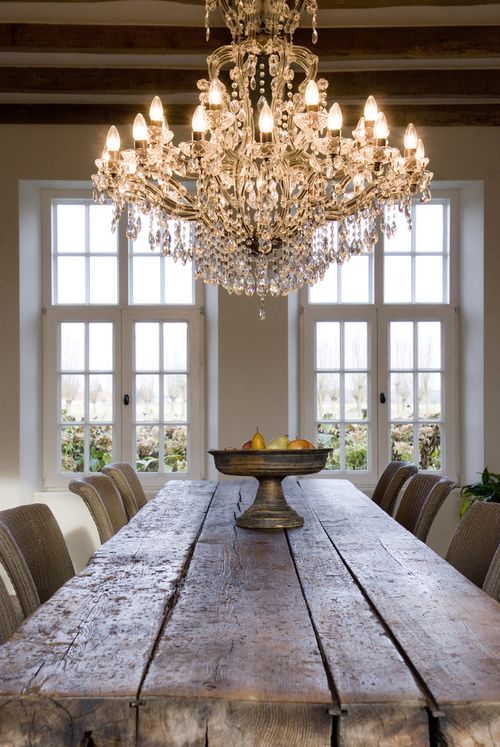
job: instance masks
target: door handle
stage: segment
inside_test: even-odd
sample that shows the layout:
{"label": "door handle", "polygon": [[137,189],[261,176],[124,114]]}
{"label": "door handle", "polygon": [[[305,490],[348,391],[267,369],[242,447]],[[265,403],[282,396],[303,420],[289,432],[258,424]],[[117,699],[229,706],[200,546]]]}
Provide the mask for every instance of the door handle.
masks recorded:
{"label": "door handle", "polygon": [[123,398],[123,404],[128,407],[130,399],[128,394],[125,394]]}
{"label": "door handle", "polygon": [[386,402],[386,397],[384,393],[380,393],[379,398],[381,404],[385,404]]}

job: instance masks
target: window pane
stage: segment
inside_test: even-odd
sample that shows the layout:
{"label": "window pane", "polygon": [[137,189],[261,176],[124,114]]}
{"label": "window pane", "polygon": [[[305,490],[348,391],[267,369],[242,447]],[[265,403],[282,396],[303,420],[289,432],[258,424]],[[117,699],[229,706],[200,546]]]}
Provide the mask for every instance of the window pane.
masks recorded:
{"label": "window pane", "polygon": [[57,257],[57,295],[55,303],[60,304],[85,304],[86,300],[85,287],[86,289],[85,274],[85,257]]}
{"label": "window pane", "polygon": [[337,322],[318,322],[316,325],[316,365],[318,369],[340,369],[340,324]]}
{"label": "window pane", "polygon": [[60,468],[63,473],[72,472],[84,472],[84,430],[82,425],[72,426],[62,427],[60,431],[60,449],[61,461]]}
{"label": "window pane", "polygon": [[413,369],[413,322],[390,322],[390,369]]}
{"label": "window pane", "polygon": [[56,239],[56,251],[59,253],[85,253],[86,222],[85,215],[86,210],[85,205],[59,204],[56,207],[56,218],[57,222]]}
{"label": "window pane", "polygon": [[142,218],[142,226],[135,240],[130,242],[131,249],[133,253],[147,253],[149,256],[152,252],[149,243],[149,234],[148,221]]}
{"label": "window pane", "polygon": [[347,424],[345,428],[345,468],[348,470],[368,470],[368,429],[366,425],[356,424]]}
{"label": "window pane", "polygon": [[161,269],[159,256],[150,254],[152,256],[142,257],[134,257],[132,260],[132,304],[159,304],[161,301],[161,279],[160,275]]}
{"label": "window pane", "polygon": [[424,424],[420,425],[418,434],[419,440],[419,469],[428,470],[441,470],[441,430],[439,424]]}
{"label": "window pane", "polygon": [[187,421],[187,376],[184,374],[172,374],[164,376],[164,419],[168,421]]}
{"label": "window pane", "polygon": [[353,374],[345,374],[345,420],[362,420],[367,418],[367,373],[355,373]]}
{"label": "window pane", "polygon": [[193,283],[193,278],[192,263],[187,261],[184,266],[180,260],[176,262],[171,258],[167,256],[164,260],[165,290],[165,302],[168,304],[191,304],[194,302],[193,293],[194,288]]}
{"label": "window pane", "polygon": [[[411,250],[411,232],[409,228],[408,222],[404,214],[397,210],[394,217],[394,226],[396,230],[395,234],[388,239],[384,234],[384,252],[405,252],[409,253]],[[393,218],[391,213],[391,215],[391,225]]]}
{"label": "window pane", "polygon": [[89,248],[91,253],[117,253],[117,242],[118,234],[116,230],[113,234],[111,229],[113,214],[113,209],[111,205],[89,205]]}
{"label": "window pane", "polygon": [[112,426],[101,426],[91,425],[89,428],[89,468],[91,472],[100,472],[105,465],[113,461],[113,430]]}
{"label": "window pane", "polygon": [[391,398],[391,419],[397,420],[401,419],[406,420],[412,418],[414,413],[413,398],[413,379],[414,377],[412,373],[392,373],[390,376]]}
{"label": "window pane", "polygon": [[159,368],[160,357],[159,348],[159,324],[155,322],[151,323],[135,323],[135,370],[140,371],[148,370],[157,371]]}
{"label": "window pane", "polygon": [[443,214],[444,206],[441,204],[428,204],[426,205],[416,205],[416,212],[415,228],[416,240],[416,252],[432,252],[443,253]]}
{"label": "window pane", "polygon": [[92,371],[111,371],[113,368],[113,323],[89,323],[89,369]]}
{"label": "window pane", "polygon": [[187,472],[187,430],[186,426],[173,426],[167,425],[164,429],[165,454],[164,459],[164,464],[165,472]]}
{"label": "window pane", "polygon": [[61,339],[60,346],[61,370],[66,371],[83,371],[85,366],[85,327],[84,323],[61,323],[60,328]]}
{"label": "window pane", "polygon": [[91,304],[116,304],[118,300],[118,288],[117,259],[113,257],[91,257],[89,261],[90,269],[90,289],[89,294]]}
{"label": "window pane", "polygon": [[110,374],[93,374],[89,376],[89,419],[92,421],[113,421],[113,376]]}
{"label": "window pane", "polygon": [[443,257],[419,256],[416,260],[415,300],[419,303],[442,303],[444,299],[443,296]]}
{"label": "window pane", "polygon": [[414,452],[413,447],[414,441],[413,428],[413,424],[391,424],[391,460],[409,462],[414,462]]}
{"label": "window pane", "polygon": [[84,420],[85,411],[84,406],[85,378],[83,375],[69,374],[63,374],[60,381],[61,391],[61,421],[80,421]]}
{"label": "window pane", "polygon": [[139,472],[159,472],[159,428],[156,424],[155,426],[140,426],[136,428],[136,470]]}
{"label": "window pane", "polygon": [[369,265],[369,256],[353,256],[341,266],[341,299],[342,303],[368,303],[370,300]]}
{"label": "window pane", "polygon": [[322,420],[340,419],[340,375],[335,373],[319,373],[317,376],[317,419]]}
{"label": "window pane", "polygon": [[171,370],[187,370],[187,324],[183,322],[179,323],[163,323],[164,346],[163,350],[164,358],[164,368],[166,371]]}
{"label": "window pane", "polygon": [[334,424],[319,424],[317,432],[317,442],[318,448],[330,448],[334,450],[328,455],[326,465],[326,470],[340,470],[340,430],[338,425]]}
{"label": "window pane", "polygon": [[332,263],[328,268],[322,280],[309,288],[309,302],[314,304],[317,303],[337,303],[337,263]]}
{"label": "window pane", "polygon": [[417,326],[418,338],[418,367],[421,369],[437,369],[441,368],[441,322],[418,322]]}
{"label": "window pane", "polygon": [[136,421],[159,421],[159,375],[146,374],[148,375],[136,375]]}
{"label": "window pane", "polygon": [[368,364],[367,357],[367,322],[346,322],[344,326],[344,346],[345,368],[350,369],[366,369]]}
{"label": "window pane", "polygon": [[386,256],[384,260],[384,303],[411,303],[411,258],[408,256]]}
{"label": "window pane", "polygon": [[426,372],[418,374],[418,397],[419,401],[418,408],[418,417],[424,419],[437,419],[441,417],[441,373],[430,373]]}

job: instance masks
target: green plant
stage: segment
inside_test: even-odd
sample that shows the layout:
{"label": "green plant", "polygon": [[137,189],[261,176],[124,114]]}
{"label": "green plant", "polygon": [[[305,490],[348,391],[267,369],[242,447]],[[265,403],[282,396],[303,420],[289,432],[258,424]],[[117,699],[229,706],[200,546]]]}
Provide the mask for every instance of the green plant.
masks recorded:
{"label": "green plant", "polygon": [[461,490],[461,495],[464,499],[460,508],[460,518],[464,515],[472,503],[478,500],[496,502],[500,502],[500,474],[491,472],[490,473],[486,467],[481,474],[481,480],[477,482],[468,485],[464,485]]}

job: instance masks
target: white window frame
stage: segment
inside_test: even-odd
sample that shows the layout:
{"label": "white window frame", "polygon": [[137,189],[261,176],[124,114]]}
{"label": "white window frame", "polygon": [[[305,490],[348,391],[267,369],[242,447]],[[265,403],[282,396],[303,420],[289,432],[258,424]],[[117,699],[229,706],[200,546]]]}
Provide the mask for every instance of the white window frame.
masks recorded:
{"label": "white window frame", "polygon": [[[132,333],[134,321],[152,320],[159,321],[184,321],[188,323],[188,460],[188,473],[138,473],[146,489],[157,490],[167,479],[203,479],[205,471],[205,382],[203,305],[204,299],[203,282],[195,281],[193,305],[129,305],[129,253],[124,219],[119,223],[118,276],[119,295],[117,305],[57,305],[52,303],[52,204],[54,200],[73,202],[83,200],[92,203],[92,195],[90,190],[70,189],[42,189],[42,243],[43,363],[43,489],[65,489],[71,479],[81,477],[84,473],[62,473],[58,468],[60,457],[58,427],[55,415],[58,408],[58,324],[65,321],[112,321],[115,329],[114,350],[115,367],[113,461],[128,461],[135,466],[135,451],[133,447],[132,414],[135,407],[132,388],[132,356],[133,352]],[[123,400],[125,394],[129,394],[129,405],[125,406]]]}

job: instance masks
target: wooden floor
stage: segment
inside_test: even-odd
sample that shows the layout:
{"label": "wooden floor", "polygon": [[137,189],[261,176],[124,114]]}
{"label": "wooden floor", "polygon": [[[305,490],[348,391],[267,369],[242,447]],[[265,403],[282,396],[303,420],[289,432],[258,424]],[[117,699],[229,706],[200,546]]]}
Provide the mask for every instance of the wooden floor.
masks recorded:
{"label": "wooden floor", "polygon": [[256,482],[172,482],[92,558],[89,565],[28,620],[12,640],[0,648],[0,747],[33,747],[139,745],[146,747],[369,747],[414,746],[493,747],[500,745],[500,607],[401,527],[346,481],[332,480],[286,481],[287,500],[305,517],[305,527],[287,532],[256,532],[235,527],[234,517],[253,500]]}

